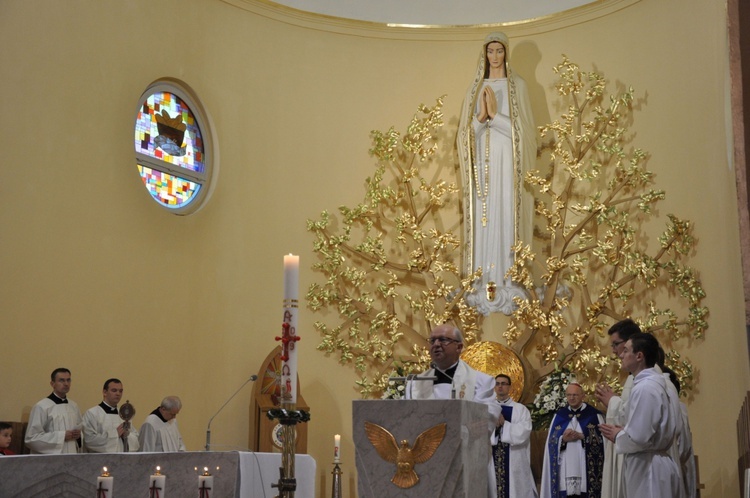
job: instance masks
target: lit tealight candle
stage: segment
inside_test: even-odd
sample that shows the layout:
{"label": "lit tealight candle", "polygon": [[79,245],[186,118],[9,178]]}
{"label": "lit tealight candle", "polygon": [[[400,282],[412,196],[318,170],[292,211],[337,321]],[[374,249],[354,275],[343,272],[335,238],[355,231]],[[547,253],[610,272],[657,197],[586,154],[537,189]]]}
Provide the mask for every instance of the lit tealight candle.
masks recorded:
{"label": "lit tealight candle", "polygon": [[97,477],[97,498],[112,498],[113,484],[113,478],[108,471],[107,467],[103,467],[101,475]]}
{"label": "lit tealight candle", "polygon": [[208,472],[208,467],[204,467],[204,472],[199,476],[198,485],[199,483],[200,498],[209,498],[209,491],[212,491],[213,487],[213,481],[214,477]]}
{"label": "lit tealight candle", "polygon": [[154,474],[151,475],[149,479],[149,498],[165,498],[165,490],[166,476],[160,473],[160,466],[157,466]]}
{"label": "lit tealight candle", "polygon": [[335,439],[334,452],[334,463],[340,463],[340,442],[341,436],[337,433],[334,438]]}

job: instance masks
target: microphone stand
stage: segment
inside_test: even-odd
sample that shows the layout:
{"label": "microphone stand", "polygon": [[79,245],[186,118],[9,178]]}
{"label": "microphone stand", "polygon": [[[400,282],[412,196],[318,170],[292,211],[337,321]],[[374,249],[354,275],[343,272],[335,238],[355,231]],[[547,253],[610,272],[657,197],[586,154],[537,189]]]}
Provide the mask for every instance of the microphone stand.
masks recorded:
{"label": "microphone stand", "polygon": [[210,419],[208,423],[206,434],[206,440],[205,451],[210,451],[210,440],[211,432],[210,427],[213,420],[233,398],[249,383],[258,379],[258,375],[251,375],[240,387],[240,388],[235,391],[220,408]]}

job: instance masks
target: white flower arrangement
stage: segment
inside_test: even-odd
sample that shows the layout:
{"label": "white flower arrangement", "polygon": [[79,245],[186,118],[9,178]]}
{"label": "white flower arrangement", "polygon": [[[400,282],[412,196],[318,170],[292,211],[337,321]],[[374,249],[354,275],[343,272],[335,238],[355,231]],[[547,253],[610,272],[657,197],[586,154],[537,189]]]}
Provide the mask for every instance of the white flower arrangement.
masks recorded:
{"label": "white flower arrangement", "polygon": [[566,387],[571,383],[577,383],[576,375],[565,369],[553,371],[540,385],[538,392],[533,402],[529,407],[532,416],[532,420],[534,429],[543,429],[548,427],[557,410],[567,405],[567,400],[565,394]]}
{"label": "white flower arrangement", "polygon": [[389,380],[385,389],[380,399],[404,399],[405,393],[405,381],[399,381]]}

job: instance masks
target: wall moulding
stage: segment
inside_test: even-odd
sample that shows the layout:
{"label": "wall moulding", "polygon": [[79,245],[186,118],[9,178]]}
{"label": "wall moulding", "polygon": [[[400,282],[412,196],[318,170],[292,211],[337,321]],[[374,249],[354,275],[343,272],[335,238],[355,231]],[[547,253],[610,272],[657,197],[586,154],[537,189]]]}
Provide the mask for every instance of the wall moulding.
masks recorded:
{"label": "wall moulding", "polygon": [[490,30],[500,28],[510,36],[528,36],[557,30],[594,20],[614,13],[637,4],[643,0],[601,0],[550,15],[518,21],[468,25],[420,24],[400,24],[365,21],[308,12],[267,0],[221,0],[226,3],[260,16],[300,27],[354,36],[390,39],[439,40],[464,40],[468,41],[480,39]]}

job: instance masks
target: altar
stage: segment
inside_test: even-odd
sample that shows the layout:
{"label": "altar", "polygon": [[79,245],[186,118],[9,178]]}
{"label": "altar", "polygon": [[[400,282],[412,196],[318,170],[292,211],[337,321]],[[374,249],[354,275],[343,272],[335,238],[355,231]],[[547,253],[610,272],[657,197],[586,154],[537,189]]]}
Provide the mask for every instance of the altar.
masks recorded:
{"label": "altar", "polygon": [[[213,488],[209,496],[219,498],[271,498],[278,495],[278,490],[270,485],[278,483],[281,453],[225,452],[181,452],[177,453],[135,453],[44,455],[25,455],[0,457],[0,494],[3,498],[90,497],[96,496],[97,478],[106,466],[113,479],[113,490],[106,498],[120,497],[137,498],[149,496],[150,477],[158,466],[166,478],[160,498],[199,496],[198,474],[206,467],[213,476]],[[308,455],[300,454],[295,456],[297,489],[294,498],[315,498],[316,461]]]}

